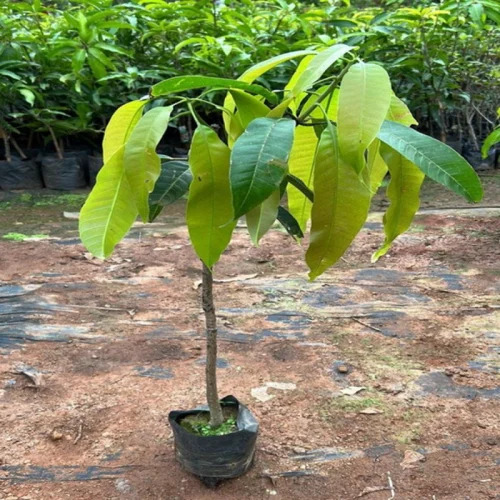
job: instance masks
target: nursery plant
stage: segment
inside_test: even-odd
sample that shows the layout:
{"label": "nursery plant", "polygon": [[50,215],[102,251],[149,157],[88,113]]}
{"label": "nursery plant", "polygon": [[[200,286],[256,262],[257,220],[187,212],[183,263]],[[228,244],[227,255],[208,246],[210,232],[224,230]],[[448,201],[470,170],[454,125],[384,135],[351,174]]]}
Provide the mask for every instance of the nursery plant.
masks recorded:
{"label": "nursery plant", "polygon": [[[80,214],[80,233],[83,245],[98,258],[107,258],[139,216],[146,223],[152,221],[163,208],[187,194],[186,223],[192,245],[202,264],[202,302],[206,323],[206,391],[209,420],[194,423],[186,433],[197,433],[194,444],[186,445],[179,426],[187,412],[171,413],[179,460],[193,473],[210,477],[233,477],[243,473],[251,464],[257,426],[246,408],[232,398],[220,400],[216,383],[217,330],[212,288],[214,267],[228,245],[239,218],[244,217],[252,240],[256,245],[277,220],[298,242],[309,232],[305,257],[311,279],[315,279],[340,259],[365,223],[371,200],[388,172],[390,179],[386,192],[390,203],[384,217],[385,238],[371,259],[376,260],[387,252],[396,238],[408,229],[419,206],[419,191],[425,175],[475,203],[482,199],[482,189],[475,171],[460,155],[446,145],[411,128],[416,122],[407,106],[393,92],[388,74],[381,65],[357,60],[353,46],[335,44],[323,50],[309,49],[282,54],[254,65],[236,80],[195,75],[173,77],[154,85],[147,97],[124,104],[115,112],[106,129],[103,144],[104,165]],[[171,119],[187,112],[196,124],[187,159],[160,158],[156,149]],[[291,60],[298,60],[296,70],[284,88],[269,89],[257,83],[260,77],[278,65]],[[207,103],[223,115],[225,129],[219,133],[202,119],[196,108]],[[248,413],[239,413],[235,426],[222,411],[232,404]],[[243,436],[252,435],[245,450],[232,446],[229,436]],[[208,96],[215,92],[225,92],[224,106],[211,103]],[[224,429],[233,433],[220,436]]]}

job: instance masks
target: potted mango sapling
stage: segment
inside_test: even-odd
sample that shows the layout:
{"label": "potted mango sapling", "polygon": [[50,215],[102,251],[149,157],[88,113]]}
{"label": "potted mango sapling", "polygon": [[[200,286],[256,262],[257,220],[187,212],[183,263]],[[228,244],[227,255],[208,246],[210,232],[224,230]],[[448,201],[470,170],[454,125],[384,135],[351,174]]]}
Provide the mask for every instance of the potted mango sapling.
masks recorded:
{"label": "potted mango sapling", "polygon": [[[309,50],[287,53],[255,65],[236,80],[193,76],[175,77],[154,85],[147,99],[126,103],[115,112],[107,127],[103,143],[104,166],[80,214],[80,235],[85,247],[97,257],[107,258],[140,214],[143,223],[151,222],[163,208],[187,193],[186,223],[192,245],[202,264],[202,302],[206,323],[206,408],[171,412],[169,420],[174,432],[177,459],[186,469],[210,483],[241,475],[252,465],[258,426],[250,411],[234,397],[219,398],[216,379],[217,339],[216,317],[212,292],[214,266],[230,242],[237,220],[244,216],[251,239],[256,244],[277,220],[298,241],[310,227],[309,245],[304,256],[313,280],[340,259],[366,221],[371,200],[388,171],[390,178],[387,193],[390,203],[384,218],[385,241],[373,257],[374,261],[387,252],[395,239],[408,228],[419,206],[419,190],[425,175],[476,203],[483,197],[480,182],[471,166],[451,148],[410,128],[416,122],[405,104],[393,94],[389,77],[381,65],[354,61],[352,47],[340,44],[321,50]],[[161,161],[155,150],[174,113],[190,113],[197,125],[190,146],[188,161]],[[302,58],[285,89],[270,90],[253,82],[282,62]],[[200,104],[213,106],[222,113],[226,132],[222,138],[200,118],[195,108]],[[203,96],[218,91],[227,93],[222,107]]]}

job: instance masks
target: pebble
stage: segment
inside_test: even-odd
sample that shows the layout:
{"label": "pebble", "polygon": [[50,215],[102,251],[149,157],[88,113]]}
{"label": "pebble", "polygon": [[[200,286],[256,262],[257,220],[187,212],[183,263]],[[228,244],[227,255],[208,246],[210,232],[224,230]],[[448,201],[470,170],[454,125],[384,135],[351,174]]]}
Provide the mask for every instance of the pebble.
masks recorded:
{"label": "pebble", "polygon": [[50,433],[50,439],[54,441],[57,441],[62,439],[63,438],[63,434],[60,431],[54,430]]}
{"label": "pebble", "polygon": [[347,366],[345,365],[340,365],[337,367],[337,371],[340,373],[348,373],[349,370]]}

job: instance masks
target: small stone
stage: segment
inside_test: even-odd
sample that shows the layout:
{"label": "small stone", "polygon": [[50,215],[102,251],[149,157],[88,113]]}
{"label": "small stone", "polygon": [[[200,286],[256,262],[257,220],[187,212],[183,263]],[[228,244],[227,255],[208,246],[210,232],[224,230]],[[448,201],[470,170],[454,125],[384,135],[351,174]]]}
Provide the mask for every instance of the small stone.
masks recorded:
{"label": "small stone", "polygon": [[302,454],[306,452],[307,450],[305,448],[298,446],[296,446],[292,448],[292,451],[297,454]]}
{"label": "small stone", "polygon": [[62,439],[63,438],[63,434],[61,432],[57,430],[53,430],[50,434],[50,439],[54,441],[57,441]]}
{"label": "small stone", "polygon": [[422,454],[412,450],[406,450],[404,454],[404,458],[400,465],[404,469],[406,469],[414,467],[420,462],[424,462],[427,458]]}
{"label": "small stone", "polygon": [[491,446],[495,446],[497,444],[497,440],[493,438],[490,438],[486,440],[486,443]]}
{"label": "small stone", "polygon": [[348,373],[349,370],[347,366],[345,365],[340,365],[336,368],[338,372],[343,374]]}

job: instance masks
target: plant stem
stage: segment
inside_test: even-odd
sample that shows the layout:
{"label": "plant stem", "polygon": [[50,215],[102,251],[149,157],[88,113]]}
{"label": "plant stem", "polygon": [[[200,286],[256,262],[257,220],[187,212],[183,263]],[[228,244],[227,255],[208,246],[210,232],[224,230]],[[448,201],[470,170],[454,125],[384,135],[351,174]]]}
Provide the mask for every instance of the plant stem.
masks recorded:
{"label": "plant stem", "polygon": [[62,151],[55,134],[53,129],[50,125],[46,124],[52,138],[53,142],[58,158],[62,160],[63,156]]}
{"label": "plant stem", "polygon": [[4,129],[0,128],[0,134],[2,138],[4,143],[5,157],[5,158],[7,162],[11,162],[12,159],[10,149],[9,141],[9,137]]}
{"label": "plant stem", "polygon": [[312,105],[305,110],[301,112],[297,120],[300,122],[307,118],[318,105],[327,97],[332,94],[335,89],[346,73],[354,61],[350,62],[341,72],[331,83]]}
{"label": "plant stem", "polygon": [[213,296],[213,276],[211,271],[203,262],[202,283],[202,305],[205,316],[207,342],[206,363],[206,393],[210,414],[210,426],[215,427],[220,426],[223,422],[223,417],[218,394],[216,374],[217,348],[217,336],[216,317]]}

